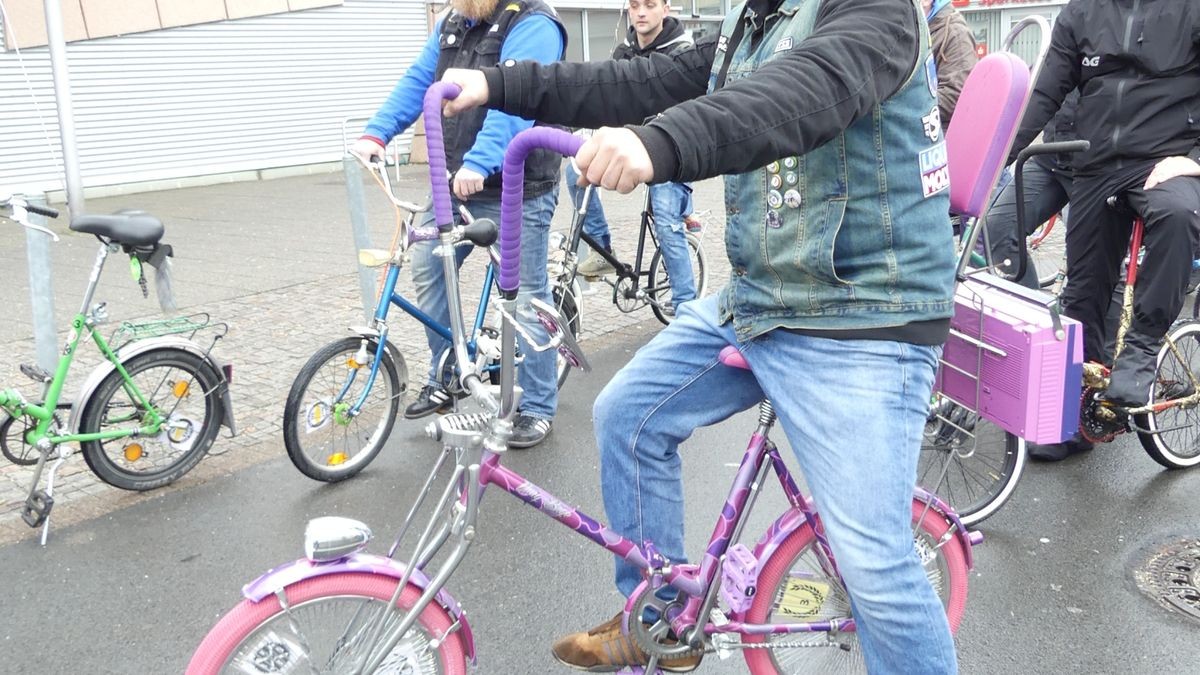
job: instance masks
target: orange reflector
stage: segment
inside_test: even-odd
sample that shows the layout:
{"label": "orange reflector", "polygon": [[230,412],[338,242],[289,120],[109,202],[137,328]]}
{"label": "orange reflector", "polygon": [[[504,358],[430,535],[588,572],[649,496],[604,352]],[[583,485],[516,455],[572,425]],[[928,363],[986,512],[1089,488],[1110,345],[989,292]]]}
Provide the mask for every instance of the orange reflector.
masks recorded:
{"label": "orange reflector", "polygon": [[357,369],[362,366],[352,357],[346,361],[347,366],[351,369]]}
{"label": "orange reflector", "polygon": [[345,452],[338,452],[329,456],[327,460],[327,465],[332,466],[337,466],[346,462],[348,458]]}
{"label": "orange reflector", "polygon": [[187,395],[190,387],[188,381],[176,381],[172,388],[173,393],[176,398],[182,398]]}
{"label": "orange reflector", "polygon": [[133,443],[125,446],[123,454],[126,460],[130,462],[136,461],[143,457],[144,452],[142,446],[136,443]]}

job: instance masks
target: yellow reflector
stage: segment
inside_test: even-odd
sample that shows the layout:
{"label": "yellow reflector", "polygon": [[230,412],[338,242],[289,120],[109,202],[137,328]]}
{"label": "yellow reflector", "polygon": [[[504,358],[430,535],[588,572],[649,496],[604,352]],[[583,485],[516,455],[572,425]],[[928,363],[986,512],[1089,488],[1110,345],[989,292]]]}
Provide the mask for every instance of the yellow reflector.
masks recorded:
{"label": "yellow reflector", "polygon": [[142,445],[135,443],[127,445],[124,449],[124,456],[127,461],[132,462],[139,460],[144,455]]}
{"label": "yellow reflector", "polygon": [[327,465],[332,466],[337,466],[346,462],[348,458],[345,452],[338,452],[329,456],[327,460]]}
{"label": "yellow reflector", "polygon": [[777,606],[781,614],[789,617],[804,618],[811,618],[819,615],[830,590],[829,584],[805,578],[788,578]]}
{"label": "yellow reflector", "polygon": [[357,369],[362,366],[352,357],[347,359],[346,364],[350,369]]}
{"label": "yellow reflector", "polygon": [[173,393],[176,398],[182,398],[187,395],[190,387],[187,381],[182,380],[176,382],[173,386]]}

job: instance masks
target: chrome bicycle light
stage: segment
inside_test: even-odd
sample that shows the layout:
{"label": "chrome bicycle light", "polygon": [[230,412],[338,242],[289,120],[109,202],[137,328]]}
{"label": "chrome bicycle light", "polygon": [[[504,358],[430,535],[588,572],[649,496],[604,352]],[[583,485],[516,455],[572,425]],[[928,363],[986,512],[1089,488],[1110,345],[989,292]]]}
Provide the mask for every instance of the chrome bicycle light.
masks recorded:
{"label": "chrome bicycle light", "polygon": [[305,531],[305,557],[315,563],[331,562],[345,558],[362,550],[373,537],[371,530],[364,524],[356,520],[340,517],[320,517],[309,521]]}

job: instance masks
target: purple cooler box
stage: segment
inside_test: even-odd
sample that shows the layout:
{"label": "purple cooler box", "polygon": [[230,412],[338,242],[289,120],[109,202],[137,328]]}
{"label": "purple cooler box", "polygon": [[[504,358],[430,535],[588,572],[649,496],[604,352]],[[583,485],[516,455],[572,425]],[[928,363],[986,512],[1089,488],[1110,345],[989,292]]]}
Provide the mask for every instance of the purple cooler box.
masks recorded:
{"label": "purple cooler box", "polygon": [[1051,297],[988,274],[976,274],[957,286],[955,311],[934,389],[972,409],[1004,429],[1033,443],[1058,443],[1077,432],[1082,375],[1082,324],[1061,315],[1062,340],[1056,337],[1054,320],[1048,307]]}

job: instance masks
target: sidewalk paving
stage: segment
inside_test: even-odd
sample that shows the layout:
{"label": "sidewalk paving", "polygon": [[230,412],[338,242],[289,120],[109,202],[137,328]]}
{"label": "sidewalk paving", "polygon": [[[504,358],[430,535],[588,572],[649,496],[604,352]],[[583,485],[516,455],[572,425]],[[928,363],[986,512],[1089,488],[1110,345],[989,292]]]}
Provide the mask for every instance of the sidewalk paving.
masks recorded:
{"label": "sidewalk paving", "polygon": [[[167,227],[163,241],[175,247],[174,286],[181,314],[204,312],[229,325],[229,334],[217,344],[216,354],[234,364],[233,405],[239,436],[218,438],[208,458],[173,486],[147,493],[124,492],[98,481],[76,455],[66,461],[57,475],[52,529],[98,516],[216,475],[232,472],[283,454],[281,423],[284,402],[295,374],[317,347],[347,334],[347,326],[364,324],[344,177],[340,172],[256,182],[224,184],[88,201],[88,212],[107,213],[133,205],[159,217]],[[16,387],[31,399],[38,387],[19,373],[18,364],[35,362],[23,230],[6,221],[0,228],[0,283],[12,290],[6,322],[0,322],[0,387]],[[92,237],[70,232],[64,219],[50,225],[63,239],[51,247],[57,323],[60,341],[82,298],[98,245]],[[615,338],[651,332],[661,327],[647,307],[625,315],[611,303],[611,287],[597,282],[583,301],[583,345],[592,350]],[[129,277],[123,254],[109,257],[95,300],[108,302],[111,318],[104,335],[111,335],[121,321],[159,316],[154,293],[146,300]],[[696,184],[696,211],[709,211],[703,236],[709,272],[709,293],[723,285],[730,271],[723,250],[723,190],[718,180]],[[35,534],[18,518],[33,470],[0,462],[0,544]],[[608,192],[603,197],[619,255],[632,259],[643,192],[623,196]],[[400,311],[393,311],[390,336],[405,356],[411,384],[422,384],[429,358],[421,325]],[[366,188],[373,245],[384,248],[392,239],[395,219],[384,197],[370,184]],[[103,360],[93,345],[81,345],[63,394],[71,400],[90,370]],[[485,262],[477,253],[464,266],[463,298],[467,317],[474,313]],[[416,200],[426,193],[427,166],[401,166],[397,194]],[[570,216],[564,189],[554,221],[554,229],[566,229]],[[411,298],[411,276],[404,270],[400,292]]]}

